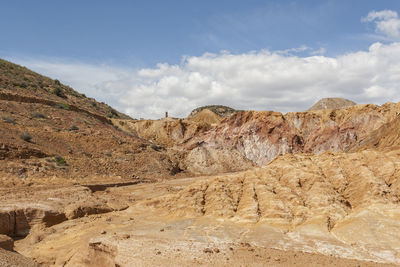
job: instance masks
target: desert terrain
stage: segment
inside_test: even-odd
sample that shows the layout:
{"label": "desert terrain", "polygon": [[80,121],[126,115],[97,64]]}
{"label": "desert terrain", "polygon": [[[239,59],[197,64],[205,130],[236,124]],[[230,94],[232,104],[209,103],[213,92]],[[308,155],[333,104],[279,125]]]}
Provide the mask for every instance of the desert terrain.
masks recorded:
{"label": "desert terrain", "polygon": [[387,103],[382,105],[358,104],[341,98],[323,99],[308,110],[283,114],[275,111],[241,111],[218,105],[197,108],[185,118],[164,117],[156,121],[131,118],[54,80],[7,61],[0,61],[0,266],[393,266],[400,265],[400,178],[400,103]]}

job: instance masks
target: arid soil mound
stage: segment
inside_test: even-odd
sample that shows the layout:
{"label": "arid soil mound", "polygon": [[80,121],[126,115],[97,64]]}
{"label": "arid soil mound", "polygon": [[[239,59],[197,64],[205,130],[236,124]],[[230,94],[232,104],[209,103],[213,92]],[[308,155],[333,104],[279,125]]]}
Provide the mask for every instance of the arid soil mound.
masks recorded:
{"label": "arid soil mound", "polygon": [[325,109],[338,109],[347,108],[356,105],[356,103],[350,100],[345,99],[341,98],[324,98],[320,100],[310,108],[306,111],[320,110]]}

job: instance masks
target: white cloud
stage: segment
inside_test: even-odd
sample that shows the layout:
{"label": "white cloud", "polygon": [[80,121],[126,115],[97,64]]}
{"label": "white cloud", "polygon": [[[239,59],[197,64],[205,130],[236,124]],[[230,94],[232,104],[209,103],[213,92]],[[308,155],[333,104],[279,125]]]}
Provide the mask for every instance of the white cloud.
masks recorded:
{"label": "white cloud", "polygon": [[99,66],[77,63],[58,63],[41,61],[17,60],[17,62],[42,73],[66,82],[81,92],[111,104],[118,109],[136,118],[161,118],[166,110],[173,116],[184,117],[194,108],[208,104],[221,104],[240,109],[275,110],[283,112],[305,110],[321,97],[345,97],[360,103],[383,103],[387,101],[399,101],[400,89],[400,42],[387,45],[375,43],[366,51],[360,51],[335,57],[319,56],[302,57],[264,50],[240,54],[232,54],[225,52],[218,54],[207,53],[197,57],[185,57],[179,65],[159,64],[153,68],[142,69],[138,70],[112,67],[103,65]]}
{"label": "white cloud", "polygon": [[371,11],[367,16],[368,17],[362,18],[363,23],[364,22],[375,22],[376,29],[376,32],[384,35],[389,38],[395,39],[399,39],[400,35],[400,20],[398,17],[398,13],[394,11],[390,10],[384,10],[379,12],[375,11]]}

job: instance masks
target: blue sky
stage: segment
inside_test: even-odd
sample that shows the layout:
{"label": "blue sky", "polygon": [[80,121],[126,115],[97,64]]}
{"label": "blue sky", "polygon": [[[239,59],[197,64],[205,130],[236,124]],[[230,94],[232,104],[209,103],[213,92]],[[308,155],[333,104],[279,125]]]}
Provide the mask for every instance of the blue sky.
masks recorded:
{"label": "blue sky", "polygon": [[371,43],[365,35],[372,30],[367,25],[360,23],[360,19],[372,10],[390,9],[395,10],[400,9],[400,1],[322,1],[318,0],[296,1],[256,1],[252,0],[202,1],[122,1],[106,1],[102,0],[90,1],[57,1],[52,0],[30,1],[1,1],[0,31],[1,56],[20,55],[26,56],[68,58],[96,63],[108,62],[138,67],[151,66],[159,62],[178,63],[183,55],[198,56],[206,52],[216,52],[226,50],[237,53],[263,49],[280,50],[306,45],[312,47],[326,47],[329,55],[367,48]]}
{"label": "blue sky", "polygon": [[[379,41],[385,49],[398,42],[397,33],[389,32],[391,25],[397,26],[397,15],[374,16],[368,21],[361,21],[372,11],[400,11],[400,1],[365,1],[360,0],[346,1],[319,1],[315,0],[297,1],[216,0],[212,1],[101,1],[60,1],[54,0],[28,1],[0,1],[0,57],[8,59],[60,80],[100,100],[105,101],[134,116],[157,117],[161,110],[168,109],[177,116],[183,116],[197,105],[221,102],[240,108],[253,109],[276,109],[283,112],[290,111],[293,104],[285,103],[285,97],[275,98],[280,85],[263,80],[260,84],[228,84],[221,77],[228,74],[226,64],[237,64],[231,60],[227,60],[228,55],[239,57],[243,55],[254,62],[264,57],[263,68],[254,67],[256,71],[266,71],[264,62],[271,62],[271,57],[265,57],[265,51],[279,54],[285,60],[303,59],[320,56],[337,60],[346,55],[369,51],[370,46]],[[369,101],[368,96],[354,97],[355,92],[367,92],[371,86],[379,86],[388,90],[396,90],[393,84],[358,84],[359,90],[343,92],[330,91],[307,97],[303,95],[301,103],[293,107],[294,111],[304,108],[318,97],[327,95],[348,96],[360,101]],[[214,54],[212,73],[189,64],[190,58],[197,62],[206,58],[209,53]],[[191,89],[196,93],[182,94],[183,87],[194,84],[189,76],[198,73],[205,84]],[[254,101],[244,91],[253,91],[258,88],[257,93],[264,96],[263,104]],[[180,101],[189,102],[185,107],[174,108],[172,103],[181,95]],[[221,95],[238,92],[236,102],[229,101]],[[370,97],[370,102],[399,101],[390,97],[386,99]],[[141,105],[145,97],[153,107],[146,110]],[[164,91],[164,102],[151,96]],[[158,71],[158,76],[153,73],[152,77],[141,75],[148,70]],[[386,22],[391,23],[386,29],[378,28],[380,19],[384,28]],[[200,98],[205,93],[215,96],[210,98]],[[214,65],[227,59],[225,66]],[[210,86],[223,89],[208,90]],[[297,89],[292,85],[294,96]],[[175,93],[174,98],[168,99]]]}

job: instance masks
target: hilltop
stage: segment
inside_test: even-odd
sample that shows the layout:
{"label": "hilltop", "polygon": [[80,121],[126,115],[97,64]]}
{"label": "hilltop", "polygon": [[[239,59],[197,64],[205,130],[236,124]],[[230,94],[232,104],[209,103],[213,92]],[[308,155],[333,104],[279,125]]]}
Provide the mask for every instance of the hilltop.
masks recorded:
{"label": "hilltop", "polygon": [[347,108],[356,105],[356,103],[350,100],[349,100],[342,98],[323,98],[316,103],[310,108],[307,111],[319,110],[324,109],[338,109]]}
{"label": "hilltop", "polygon": [[221,117],[228,117],[234,113],[236,112],[236,110],[230,107],[225,106],[221,105],[209,105],[205,106],[199,107],[191,111],[191,112],[188,117],[192,117],[204,110],[206,109],[207,110],[211,111]]}

